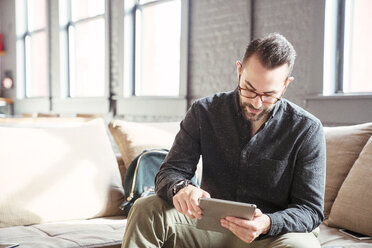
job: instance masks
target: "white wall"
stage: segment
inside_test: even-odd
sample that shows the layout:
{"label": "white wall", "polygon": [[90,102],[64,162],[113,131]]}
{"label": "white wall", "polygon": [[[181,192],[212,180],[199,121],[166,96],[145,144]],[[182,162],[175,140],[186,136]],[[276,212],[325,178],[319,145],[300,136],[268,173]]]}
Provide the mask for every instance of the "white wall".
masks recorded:
{"label": "white wall", "polygon": [[[4,49],[6,53],[4,56],[0,57],[1,61],[1,78],[4,74],[4,71],[8,70],[12,71],[14,78],[16,73],[15,69],[16,67],[16,46],[15,23],[15,0],[0,0],[0,31],[3,35]],[[3,91],[3,95],[10,97],[15,97],[15,92],[12,88],[8,93]]]}
{"label": "white wall", "polygon": [[[191,5],[190,56],[189,61],[190,94],[192,99],[211,94],[223,90],[231,90],[237,86],[235,61],[242,58],[246,47],[250,39],[251,1],[238,0],[226,1],[205,0],[201,1],[194,0]],[[290,85],[285,97],[304,108],[306,96],[322,92],[323,38],[324,6],[324,0],[279,0],[254,0],[254,20],[253,33],[255,38],[274,32],[278,32],[284,35],[294,46],[298,56],[295,64],[293,74],[296,80]]]}

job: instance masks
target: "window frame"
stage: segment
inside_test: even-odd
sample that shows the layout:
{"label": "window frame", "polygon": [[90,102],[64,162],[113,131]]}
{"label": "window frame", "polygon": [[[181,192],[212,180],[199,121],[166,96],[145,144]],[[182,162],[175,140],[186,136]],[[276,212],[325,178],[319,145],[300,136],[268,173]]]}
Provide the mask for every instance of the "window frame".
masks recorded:
{"label": "window frame", "polygon": [[[15,3],[16,7],[22,4],[24,8],[22,12],[25,17],[22,26],[24,26],[24,29],[21,34],[17,29],[16,34],[16,42],[17,72],[17,81],[22,83],[16,83],[16,101],[27,101],[27,104],[25,104],[25,110],[33,108],[37,109],[41,111],[49,111],[50,107],[49,100],[51,94],[50,77],[50,48],[48,40],[50,32],[50,26],[49,15],[50,5],[48,0],[45,1],[46,23],[44,28],[41,28],[30,31],[28,19],[28,0],[17,0]],[[47,78],[46,87],[47,87],[45,96],[27,96],[28,80],[28,68],[27,64],[30,59],[27,55],[29,51],[27,51],[27,38],[31,39],[32,35],[36,34],[41,32],[45,32],[47,40],[46,41],[46,60],[47,64],[46,73],[46,80]],[[19,22],[18,18],[16,18],[16,22]],[[15,14],[19,13],[17,9]]]}
{"label": "window frame", "polygon": [[[24,98],[25,90],[25,85],[20,84],[16,84],[17,98],[15,104],[15,114],[20,115],[23,113],[48,113],[52,112],[68,116],[78,113],[95,114],[108,114],[112,107],[111,103],[110,80],[110,17],[111,1],[105,0],[105,15],[104,13],[105,24],[105,92],[103,97],[76,97],[72,98],[67,95],[64,87],[61,86],[62,82],[60,77],[61,73],[60,66],[61,61],[60,40],[59,7],[59,1],[54,1],[46,0],[47,12],[47,31],[47,65],[49,69],[48,74],[48,89],[49,95],[45,97],[40,97]],[[18,64],[22,55],[17,47],[17,78],[25,76]]]}
{"label": "window frame", "polygon": [[[311,95],[305,99],[305,108],[316,116],[322,121],[323,125],[348,125],[366,122],[371,122],[370,116],[372,116],[372,93],[344,93],[344,61],[345,57],[344,50],[346,21],[346,0],[328,0],[325,1],[324,10],[325,17],[324,24],[325,29],[323,36],[324,46],[323,54],[324,58],[323,63],[323,89],[319,89],[319,93]],[[327,19],[327,14],[329,14],[329,10],[326,10],[326,4],[330,4],[334,17]],[[327,61],[325,54],[327,52],[331,52],[332,56]],[[327,77],[326,71],[329,73]]]}
{"label": "window frame", "polygon": [[[69,93],[70,74],[65,76],[68,78],[68,85],[60,85],[66,83],[61,81],[60,73],[64,73],[60,69],[59,63],[62,63],[58,57],[58,72],[54,75],[58,75],[58,85],[54,86],[53,103],[53,110],[58,113],[69,113],[73,112],[80,113],[93,113],[91,114],[100,113],[108,113],[110,110],[110,65],[109,61],[110,51],[110,37],[109,39],[110,31],[110,8],[111,10],[110,0],[105,0],[105,11],[103,15],[105,23],[105,91],[103,97],[71,97]],[[56,24],[58,26],[56,34],[58,38],[58,47],[60,53],[61,51],[59,48],[61,44],[59,42],[60,37],[61,27],[59,23],[59,15],[57,15]],[[67,63],[69,63],[69,50],[66,50],[67,54]],[[69,32],[68,31],[69,26],[67,24],[65,32]],[[98,16],[87,18],[88,19],[93,19]],[[74,22],[76,23],[80,22],[80,20]],[[67,68],[68,72],[70,70],[68,66]],[[68,47],[68,40],[66,44]],[[59,10],[58,2],[57,5]],[[71,15],[71,8],[70,13]]]}
{"label": "window frame", "polygon": [[[189,8],[189,0],[181,0],[181,26],[180,49],[180,61],[179,94],[178,96],[135,96],[135,66],[128,65],[129,58],[124,53],[124,65],[126,69],[124,69],[123,90],[116,96],[117,104],[116,114],[120,115],[128,116],[162,116],[173,117],[183,115],[187,109],[187,78],[188,66],[187,68],[188,60],[188,30]],[[131,37],[134,47],[135,45],[135,15],[132,15],[133,26],[131,31],[132,35]],[[135,65],[135,53],[133,53],[131,60],[132,65]],[[154,4],[153,0],[143,4]],[[169,0],[158,0],[157,2],[171,1]],[[123,19],[125,18],[124,11],[123,12]],[[135,9],[130,10],[135,13]],[[129,75],[125,72],[130,72]]]}
{"label": "window frame", "polygon": [[[82,97],[75,97],[71,96],[71,71],[72,71],[70,67],[72,63],[71,62],[71,54],[72,52],[70,43],[75,41],[71,37],[70,32],[70,28],[75,28],[76,30],[77,25],[102,18],[103,18],[106,25],[107,19],[105,16],[107,10],[106,6],[103,14],[101,14],[89,17],[81,18],[77,20],[72,20],[72,13],[71,0],[67,0],[67,24],[59,24],[60,28],[60,36],[63,31],[65,39],[64,40],[64,46],[66,50],[66,75],[65,74],[66,79],[64,93],[61,97],[74,98],[84,98]],[[104,96],[108,95],[106,88]],[[106,46],[107,40],[105,37],[105,44]],[[61,73],[65,73],[62,70]],[[105,69],[105,74],[107,73]],[[61,82],[62,84],[65,82]],[[105,54],[106,57],[106,51]],[[106,26],[105,29],[106,31]]]}

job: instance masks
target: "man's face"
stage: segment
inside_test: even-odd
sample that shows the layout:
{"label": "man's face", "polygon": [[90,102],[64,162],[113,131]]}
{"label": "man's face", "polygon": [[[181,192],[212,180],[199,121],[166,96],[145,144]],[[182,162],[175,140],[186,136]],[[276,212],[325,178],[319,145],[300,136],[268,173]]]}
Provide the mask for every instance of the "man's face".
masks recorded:
{"label": "man's face", "polygon": [[[279,98],[281,97],[285,90],[287,85],[293,80],[293,77],[287,78],[289,69],[287,63],[274,69],[268,69],[263,66],[255,54],[248,59],[243,69],[239,61],[237,64],[238,68],[239,85],[242,89],[262,94],[266,96],[271,96]],[[252,99],[239,95],[240,106],[244,116],[247,120],[252,122],[264,120],[275,105],[275,104],[266,103],[261,100],[260,95]]]}

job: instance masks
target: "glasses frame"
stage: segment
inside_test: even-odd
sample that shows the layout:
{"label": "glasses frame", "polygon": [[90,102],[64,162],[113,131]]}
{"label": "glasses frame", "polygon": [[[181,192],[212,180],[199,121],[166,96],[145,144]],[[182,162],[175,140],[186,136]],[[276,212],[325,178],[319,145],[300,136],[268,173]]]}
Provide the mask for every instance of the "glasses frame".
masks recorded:
{"label": "glasses frame", "polygon": [[[239,83],[238,85],[238,88],[240,96],[241,96],[248,99],[254,99],[258,96],[259,96],[262,103],[269,104],[274,104],[278,102],[282,97],[284,93],[286,86],[284,83],[284,89],[280,97],[277,97],[265,94],[258,93],[254,91],[244,88],[240,87]],[[248,91],[257,95],[254,96],[252,97],[249,97],[242,95],[242,90]],[[272,103],[270,102],[263,101],[262,96],[273,98],[275,99],[275,102]]]}

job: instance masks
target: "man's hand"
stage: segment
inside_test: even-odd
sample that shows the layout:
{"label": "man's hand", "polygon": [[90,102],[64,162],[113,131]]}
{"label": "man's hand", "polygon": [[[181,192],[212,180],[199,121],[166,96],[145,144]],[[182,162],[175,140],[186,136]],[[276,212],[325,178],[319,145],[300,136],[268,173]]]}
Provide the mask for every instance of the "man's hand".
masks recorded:
{"label": "man's hand", "polygon": [[181,213],[186,215],[191,218],[196,218],[201,219],[202,217],[202,212],[199,206],[199,199],[202,197],[206,197],[210,198],[210,194],[207,192],[203,190],[192,185],[189,185],[184,188],[180,190],[179,191],[173,198],[173,203],[176,209]]}
{"label": "man's hand", "polygon": [[262,213],[260,209],[256,209],[255,214],[253,220],[249,220],[228,216],[221,220],[221,225],[229,230],[235,234],[239,238],[246,243],[250,243],[254,240],[261,234],[265,234],[270,230],[271,222],[270,217]]}

